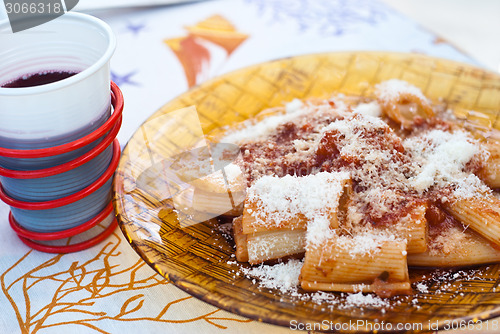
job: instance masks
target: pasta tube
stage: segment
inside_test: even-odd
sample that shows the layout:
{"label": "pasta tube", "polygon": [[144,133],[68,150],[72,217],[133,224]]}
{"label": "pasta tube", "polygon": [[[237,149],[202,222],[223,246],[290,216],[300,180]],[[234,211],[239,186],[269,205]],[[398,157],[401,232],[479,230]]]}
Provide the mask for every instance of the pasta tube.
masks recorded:
{"label": "pasta tube", "polygon": [[450,267],[465,266],[498,262],[500,261],[500,250],[496,248],[487,240],[478,234],[468,229],[464,230],[464,226],[458,225],[450,227],[436,233],[432,233],[429,242],[429,249],[422,253],[408,255],[408,265],[413,266],[438,267]]}
{"label": "pasta tube", "polygon": [[251,264],[258,264],[270,260],[278,259],[287,256],[304,253],[306,240],[306,231],[302,229],[297,229],[295,230],[281,230],[264,233],[258,233],[247,235],[248,262]]}
{"label": "pasta tube", "polygon": [[[409,278],[406,257],[407,240],[398,240],[385,235],[364,234],[355,237],[347,236],[336,236],[327,240],[324,244],[317,247],[311,247],[306,253],[304,263],[301,272],[301,287],[308,290],[320,283],[324,289],[328,284],[372,284],[377,279],[390,282],[408,282]],[[335,285],[329,286],[334,289]]]}
{"label": "pasta tube", "polygon": [[496,245],[500,245],[500,200],[492,195],[488,194],[480,197],[461,198],[449,203],[444,203],[443,205],[448,212],[458,220],[464,224],[469,226],[475,231]]}

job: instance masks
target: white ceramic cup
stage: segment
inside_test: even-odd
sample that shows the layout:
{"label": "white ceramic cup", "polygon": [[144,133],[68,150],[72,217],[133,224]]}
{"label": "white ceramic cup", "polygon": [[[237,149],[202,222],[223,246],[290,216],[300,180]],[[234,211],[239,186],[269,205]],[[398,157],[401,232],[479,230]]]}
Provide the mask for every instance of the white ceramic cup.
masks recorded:
{"label": "white ceramic cup", "polygon": [[23,88],[0,88],[0,147],[18,149],[31,149],[55,146],[80,138],[96,129],[110,116],[110,72],[109,63],[116,45],[115,37],[108,25],[95,17],[79,13],[69,12],[62,16],[42,25],[20,32],[12,33],[8,21],[0,22],[0,87],[23,76],[48,71],[56,71],[79,72],[75,75],[59,81],[43,85]]}

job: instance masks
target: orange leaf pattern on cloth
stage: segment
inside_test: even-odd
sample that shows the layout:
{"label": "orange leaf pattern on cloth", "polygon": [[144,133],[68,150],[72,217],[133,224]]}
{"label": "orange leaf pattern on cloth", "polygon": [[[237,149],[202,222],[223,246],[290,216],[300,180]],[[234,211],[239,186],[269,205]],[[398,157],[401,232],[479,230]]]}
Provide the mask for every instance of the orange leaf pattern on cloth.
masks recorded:
{"label": "orange leaf pattern on cloth", "polygon": [[249,36],[238,31],[227,19],[219,15],[214,15],[202,21],[193,26],[187,26],[188,35],[183,37],[173,38],[164,40],[165,44],[173,51],[183,66],[189,88],[203,81],[200,77],[210,64],[211,58],[210,51],[205,45],[207,42],[218,46],[224,49],[228,58]]}
{"label": "orange leaf pattern on cloth", "polygon": [[[62,326],[71,325],[82,326],[99,333],[109,333],[99,324],[110,321],[119,322],[139,321],[177,324],[201,321],[217,328],[226,329],[225,321],[250,322],[237,316],[218,316],[219,310],[215,308],[190,316],[180,316],[173,306],[192,300],[191,296],[170,299],[165,292],[163,308],[150,307],[146,310],[145,304],[155,303],[148,291],[152,290],[161,293],[170,282],[148,268],[145,262],[139,259],[131,265],[123,265],[120,260],[121,253],[119,249],[122,240],[116,231],[111,238],[102,244],[94,257],[83,262],[73,261],[66,270],[61,270],[60,265],[68,255],[53,255],[39,265],[32,267],[28,266],[28,257],[36,255],[36,251],[29,251],[0,275],[1,288],[15,314],[21,333],[48,332]],[[105,311],[102,307],[103,303],[115,304],[114,308],[107,307]],[[40,298],[41,294],[47,297]]]}

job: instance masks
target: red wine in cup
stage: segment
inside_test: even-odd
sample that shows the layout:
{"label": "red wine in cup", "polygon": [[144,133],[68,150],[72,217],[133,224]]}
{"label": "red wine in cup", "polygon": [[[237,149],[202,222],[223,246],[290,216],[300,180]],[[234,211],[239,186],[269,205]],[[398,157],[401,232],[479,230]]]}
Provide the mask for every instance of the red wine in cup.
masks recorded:
{"label": "red wine in cup", "polygon": [[3,88],[21,88],[38,86],[47,84],[59,81],[70,77],[78,73],[77,72],[63,71],[46,71],[38,73],[24,75],[20,77],[1,86]]}

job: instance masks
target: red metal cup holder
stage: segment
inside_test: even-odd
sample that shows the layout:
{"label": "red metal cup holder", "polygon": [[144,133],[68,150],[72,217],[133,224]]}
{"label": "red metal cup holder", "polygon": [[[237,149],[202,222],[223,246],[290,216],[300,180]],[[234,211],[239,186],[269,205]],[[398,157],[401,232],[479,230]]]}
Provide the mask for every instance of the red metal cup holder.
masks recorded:
{"label": "red metal cup holder", "polygon": [[[68,253],[80,251],[91,247],[99,243],[111,235],[117,226],[117,221],[115,217],[109,226],[105,228],[103,232],[83,242],[60,246],[48,245],[34,241],[36,240],[40,241],[49,240],[58,240],[71,237],[89,230],[94,227],[111,214],[113,210],[112,202],[100,213],[95,217],[87,222],[75,228],[64,231],[58,232],[61,235],[56,235],[56,233],[38,233],[25,230],[17,223],[11,214],[9,214],[9,221],[11,226],[23,243],[32,248],[47,253]],[[59,237],[62,235],[66,235],[66,237]]]}
{"label": "red metal cup holder", "polygon": [[70,152],[87,145],[91,143],[105,135],[121,117],[124,105],[123,96],[117,85],[113,82],[111,82],[111,100],[114,110],[112,114],[105,123],[96,130],[89,134],[83,137],[68,143],[52,147],[46,148],[29,150],[9,149],[0,147],[0,156],[15,158],[38,158],[58,155]]}
{"label": "red metal cup holder", "polygon": [[45,233],[41,232],[36,232],[28,230],[19,225],[10,211],[9,216],[9,221],[10,225],[15,232],[21,237],[33,240],[42,241],[57,240],[71,237],[84,232],[90,229],[98,224],[110,214],[113,210],[113,206],[111,202],[100,213],[93,218],[86,222],[73,228],[62,231]]}
{"label": "red metal cup holder", "polygon": [[[75,227],[65,230],[56,232],[44,233],[31,231],[24,228],[16,221],[11,212],[9,214],[9,222],[11,227],[16,233],[22,242],[33,249],[49,253],[68,253],[75,252],[89,248],[99,243],[110,235],[114,231],[117,226],[116,218],[99,234],[87,240],[78,243],[60,246],[44,244],[36,241],[45,241],[66,239],[88,231],[100,223],[113,212],[113,206],[111,201],[105,209],[88,221]],[[23,209],[34,210],[41,210],[55,208],[72,203],[91,194],[102,186],[113,176],[118,164],[120,156],[120,147],[117,139],[114,139],[113,146],[113,158],[107,170],[98,180],[88,187],[72,195],[57,200],[42,202],[26,202],[15,200],[7,196],[0,184],[0,198],[9,205]]]}
{"label": "red metal cup holder", "polygon": [[[111,161],[107,169],[95,182],[83,189],[71,195],[54,200],[39,202],[27,202],[14,199],[7,195],[0,183],[0,199],[12,207],[27,210],[43,210],[56,208],[71,204],[90,195],[108,182],[113,176],[119,162],[121,153],[119,142],[116,138],[122,123],[122,114],[124,102],[122,93],[116,84],[111,81],[111,101],[114,111],[105,123],[96,130],[85,136],[69,143],[53,147],[30,150],[9,149],[0,147],[0,156],[12,158],[38,158],[54,156],[70,152],[85,146],[99,139],[104,138],[92,150],[73,160],[60,165],[44,169],[28,171],[17,171],[0,167],[0,175],[11,178],[24,179],[41,178],[61,174],[84,164],[95,158],[111,145],[113,145],[113,152]],[[86,222],[66,230],[46,233],[30,231],[19,224],[15,219],[11,211],[9,215],[9,224],[24,244],[32,248],[43,252],[54,253],[67,253],[79,251],[93,246],[104,240],[114,231],[117,226],[116,218],[112,217],[110,224],[100,233],[84,241],[72,244],[58,245],[53,245],[42,243],[43,241],[64,240],[85,233],[94,228],[113,214],[113,206],[111,201],[101,212]]]}
{"label": "red metal cup holder", "polygon": [[86,154],[80,156],[73,160],[63,164],[48,168],[36,170],[23,171],[6,169],[7,168],[0,167],[0,176],[18,179],[31,179],[47,177],[60,174],[78,167],[88,162],[96,157],[104,151],[114,140],[120,129],[122,121],[122,116],[120,115],[110,132],[106,136],[99,144]]}
{"label": "red metal cup holder", "polygon": [[109,166],[105,172],[93,183],[87,187],[71,195],[61,198],[53,200],[40,202],[28,202],[15,199],[7,195],[1,184],[0,186],[0,199],[8,205],[17,208],[27,210],[43,210],[56,208],[73,203],[87,196],[95,191],[105,184],[114,174],[119,162],[121,152],[119,143],[117,139],[114,139],[113,144],[113,157]]}

